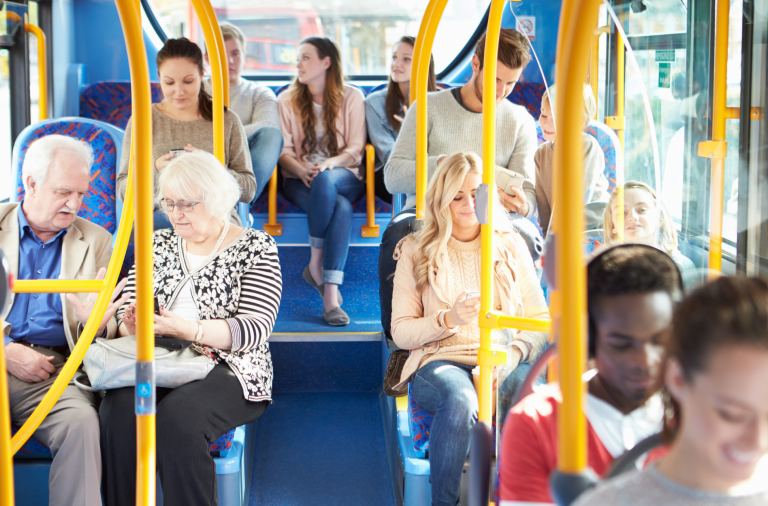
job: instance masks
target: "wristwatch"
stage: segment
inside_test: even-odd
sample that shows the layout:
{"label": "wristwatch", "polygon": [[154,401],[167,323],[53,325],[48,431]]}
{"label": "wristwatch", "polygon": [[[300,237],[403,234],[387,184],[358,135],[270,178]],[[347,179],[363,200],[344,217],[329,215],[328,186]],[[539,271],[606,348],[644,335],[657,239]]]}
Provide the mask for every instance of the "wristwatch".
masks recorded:
{"label": "wristwatch", "polygon": [[197,322],[198,327],[198,331],[195,338],[194,343],[198,343],[202,340],[203,336],[203,327],[200,321]]}

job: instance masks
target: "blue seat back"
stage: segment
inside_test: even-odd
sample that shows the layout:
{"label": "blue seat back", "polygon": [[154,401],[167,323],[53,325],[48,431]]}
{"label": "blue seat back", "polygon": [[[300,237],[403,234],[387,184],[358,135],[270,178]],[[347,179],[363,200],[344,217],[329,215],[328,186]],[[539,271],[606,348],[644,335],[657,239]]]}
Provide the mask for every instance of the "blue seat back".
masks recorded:
{"label": "blue seat back", "polygon": [[[124,130],[132,113],[131,82],[114,82],[110,81],[97,83],[84,87],[80,93],[80,116],[109,123]],[[161,88],[159,83],[151,83],[152,103],[162,102],[163,97]]]}
{"label": "blue seat back", "polygon": [[623,175],[621,171],[623,164],[622,150],[618,138],[613,130],[604,124],[596,121],[591,121],[585,131],[585,132],[594,137],[598,142],[603,151],[605,162],[605,167],[604,174],[608,181],[610,193],[623,182]]}
{"label": "blue seat back", "polygon": [[20,202],[25,194],[22,179],[22,168],[25,155],[31,144],[39,138],[54,134],[63,135],[87,142],[93,148],[94,162],[91,172],[91,181],[89,190],[78,213],[80,217],[99,225],[114,234],[119,225],[119,216],[116,205],[116,176],[122,149],[123,131],[107,123],[90,119],[70,117],[43,121],[29,126],[20,133],[15,142],[12,161],[13,179],[15,185],[13,199]]}

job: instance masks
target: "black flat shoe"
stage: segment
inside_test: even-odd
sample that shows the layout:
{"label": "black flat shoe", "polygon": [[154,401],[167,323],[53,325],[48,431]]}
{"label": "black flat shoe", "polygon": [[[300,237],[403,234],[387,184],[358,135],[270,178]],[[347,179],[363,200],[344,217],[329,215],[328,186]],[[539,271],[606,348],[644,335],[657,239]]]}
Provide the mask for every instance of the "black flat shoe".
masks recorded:
{"label": "black flat shoe", "polygon": [[[324,295],[324,284],[319,285],[315,283],[309,270],[309,265],[304,270],[302,276],[305,281],[311,286],[316,289],[321,296],[321,299]],[[340,307],[343,303],[342,294],[339,291],[337,300]]]}

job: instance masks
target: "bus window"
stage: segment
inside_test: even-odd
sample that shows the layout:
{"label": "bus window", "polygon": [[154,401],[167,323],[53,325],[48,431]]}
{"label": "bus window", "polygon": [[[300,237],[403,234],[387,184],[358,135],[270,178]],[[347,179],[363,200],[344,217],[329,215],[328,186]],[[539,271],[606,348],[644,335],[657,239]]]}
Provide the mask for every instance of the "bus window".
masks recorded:
{"label": "bus window", "polygon": [[[244,75],[295,75],[296,46],[304,38],[315,35],[328,37],[339,46],[344,64],[344,74],[348,76],[376,75],[384,77],[388,74],[392,48],[403,35],[416,35],[428,0],[416,0],[410,3],[361,3],[356,0],[341,0],[333,3],[303,4],[274,0],[234,7],[222,0],[213,0],[212,4],[220,21],[226,20],[239,27],[246,35],[247,45]],[[487,9],[490,0],[479,0],[475,2],[449,2],[437,32],[434,45],[435,70],[439,73],[450,64],[473,34]],[[190,3],[177,0],[149,0],[150,7],[169,37],[185,36],[202,43],[202,36]]]}
{"label": "bus window", "polygon": [[0,201],[9,198],[12,190],[11,165],[11,155],[12,151],[11,138],[11,128],[10,119],[11,115],[10,106],[9,71],[8,61],[9,55],[7,49],[0,49],[0,153],[4,154],[0,157]]}

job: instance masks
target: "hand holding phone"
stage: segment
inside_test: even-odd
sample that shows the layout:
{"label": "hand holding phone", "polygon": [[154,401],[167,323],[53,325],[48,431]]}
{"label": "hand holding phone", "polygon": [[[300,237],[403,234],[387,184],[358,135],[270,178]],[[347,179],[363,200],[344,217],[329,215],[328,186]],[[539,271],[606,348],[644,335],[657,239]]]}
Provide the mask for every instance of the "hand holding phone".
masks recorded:
{"label": "hand holding phone", "polygon": [[182,149],[171,149],[170,152],[174,157],[181,154],[185,153],[185,149],[181,148]]}
{"label": "hand holding phone", "polygon": [[[505,169],[497,167],[495,173],[496,181],[496,185],[506,193],[511,196],[515,196],[516,194],[522,187],[525,177],[521,174]],[[517,187],[517,192],[512,189]]]}
{"label": "hand holding phone", "polygon": [[157,297],[156,296],[152,299],[154,299],[154,313],[159,316],[162,316],[160,312],[160,307],[159,302]]}
{"label": "hand holding phone", "polygon": [[467,296],[465,300],[467,300],[475,298],[479,298],[481,296],[481,292],[479,291],[468,291],[467,294]]}

